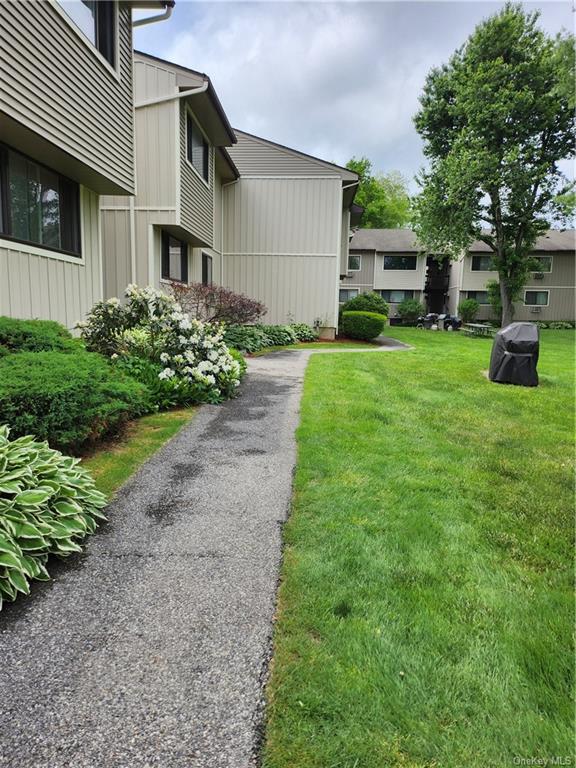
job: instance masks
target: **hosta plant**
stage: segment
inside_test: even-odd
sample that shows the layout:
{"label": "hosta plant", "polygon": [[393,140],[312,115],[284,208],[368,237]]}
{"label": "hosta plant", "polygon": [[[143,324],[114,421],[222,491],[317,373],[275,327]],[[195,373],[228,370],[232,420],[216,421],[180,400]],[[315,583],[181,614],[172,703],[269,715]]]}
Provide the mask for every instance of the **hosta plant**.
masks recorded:
{"label": "hosta plant", "polygon": [[94,532],[100,519],[105,519],[102,510],[106,503],[106,496],[97,490],[89,473],[78,466],[79,459],[67,457],[31,436],[10,440],[8,426],[0,426],[0,609],[4,600],[14,600],[19,593],[29,594],[31,580],[49,580],[46,564],[50,553],[64,558],[72,553],[81,551],[80,541],[87,535]]}

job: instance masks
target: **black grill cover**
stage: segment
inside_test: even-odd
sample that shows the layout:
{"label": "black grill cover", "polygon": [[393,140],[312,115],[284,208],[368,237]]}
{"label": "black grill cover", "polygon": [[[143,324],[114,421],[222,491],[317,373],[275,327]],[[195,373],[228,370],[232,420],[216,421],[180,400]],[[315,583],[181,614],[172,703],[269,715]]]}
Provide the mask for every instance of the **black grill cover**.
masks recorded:
{"label": "black grill cover", "polygon": [[536,324],[525,322],[515,322],[500,330],[495,337],[491,355],[489,375],[490,380],[499,383],[507,383],[528,386],[538,386],[537,364],[539,353],[539,332]]}

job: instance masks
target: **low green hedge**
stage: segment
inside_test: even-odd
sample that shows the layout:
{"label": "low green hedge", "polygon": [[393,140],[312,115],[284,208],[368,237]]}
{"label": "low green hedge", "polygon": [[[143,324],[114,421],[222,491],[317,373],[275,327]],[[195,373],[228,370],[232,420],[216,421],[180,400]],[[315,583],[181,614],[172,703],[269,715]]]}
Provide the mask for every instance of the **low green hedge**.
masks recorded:
{"label": "low green hedge", "polygon": [[267,325],[263,324],[247,325],[228,325],[225,331],[224,340],[227,345],[243,352],[253,353],[267,347],[276,346],[288,346],[301,341],[313,341],[317,339],[317,333],[310,326],[300,323],[285,325]]}
{"label": "low green hedge", "polygon": [[127,420],[150,410],[149,396],[145,386],[114,371],[109,363],[100,355],[80,350],[73,354],[62,352],[23,352],[0,357],[0,422],[9,425],[15,437],[33,433],[39,440],[47,440],[52,447],[77,452],[87,444],[115,431]]}
{"label": "low green hedge", "polygon": [[106,502],[105,496],[97,490],[89,473],[78,466],[78,461],[49,448],[45,442],[37,442],[31,435],[10,441],[10,430],[4,424],[0,428],[0,609],[4,600],[14,600],[19,593],[29,594],[31,580],[49,580],[49,575],[46,566],[49,553],[64,557],[72,553],[81,551],[80,542],[86,535],[94,532],[100,519],[105,519],[101,511]]}
{"label": "low green hedge", "polygon": [[381,334],[385,326],[387,320],[387,316],[374,312],[352,311],[346,311],[342,313],[342,330],[344,335],[350,338],[365,340],[370,340]]}
{"label": "low green hedge", "polygon": [[65,327],[54,321],[34,320],[21,320],[8,317],[0,316],[0,356],[8,353],[21,352],[55,351],[72,352],[79,349],[79,342],[72,337]]}

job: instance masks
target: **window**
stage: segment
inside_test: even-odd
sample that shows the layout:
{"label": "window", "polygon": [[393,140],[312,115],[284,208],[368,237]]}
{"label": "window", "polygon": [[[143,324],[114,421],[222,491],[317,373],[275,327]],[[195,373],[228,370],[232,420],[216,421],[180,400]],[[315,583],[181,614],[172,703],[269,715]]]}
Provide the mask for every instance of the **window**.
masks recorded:
{"label": "window", "polygon": [[360,271],[361,267],[361,255],[355,254],[350,253],[348,257],[348,271]]}
{"label": "window", "polygon": [[358,289],[340,289],[339,294],[339,302],[344,303],[350,299],[355,298],[358,294]]}
{"label": "window", "polygon": [[472,258],[472,263],[471,267],[472,271],[494,271],[492,264],[492,255],[473,255]]}
{"label": "window", "polygon": [[417,255],[399,255],[395,254],[393,255],[385,255],[383,261],[383,270],[416,270],[417,266]]}
{"label": "window", "polygon": [[549,291],[534,291],[526,290],[524,297],[524,306],[548,306],[549,302]]}
{"label": "window", "polygon": [[81,255],[79,185],[78,184],[31,160],[24,155],[0,144],[0,234],[9,238],[77,256]]}
{"label": "window", "polygon": [[414,290],[380,290],[379,292],[382,298],[386,301],[390,303],[398,304],[408,299],[414,299]]}
{"label": "window", "polygon": [[550,273],[552,270],[552,256],[539,256],[532,259],[534,263],[532,271],[535,272]]}
{"label": "window", "polygon": [[488,291],[467,291],[467,298],[476,300],[480,305],[489,305]]}
{"label": "window", "polygon": [[187,113],[187,158],[192,165],[207,182],[209,178],[209,145],[190,113]]}
{"label": "window", "polygon": [[109,63],[113,68],[115,65],[116,20],[115,11],[115,3],[109,0],[58,0],[59,4],[73,22]]}
{"label": "window", "polygon": [[184,283],[188,282],[188,247],[186,243],[177,239],[168,233],[163,231],[162,236],[161,265],[161,279],[170,280]]}
{"label": "window", "polygon": [[212,258],[208,255],[202,252],[202,283],[205,285],[211,285],[213,281],[212,274]]}

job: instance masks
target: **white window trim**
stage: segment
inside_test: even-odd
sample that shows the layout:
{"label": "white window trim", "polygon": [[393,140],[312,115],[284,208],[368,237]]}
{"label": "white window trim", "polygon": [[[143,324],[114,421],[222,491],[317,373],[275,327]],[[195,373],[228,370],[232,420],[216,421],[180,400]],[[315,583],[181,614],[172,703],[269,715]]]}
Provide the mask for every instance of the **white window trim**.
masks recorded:
{"label": "white window trim", "polygon": [[[530,288],[532,289],[525,289],[524,294],[524,298],[523,300],[524,306],[531,307],[548,307],[550,298],[550,291],[547,289],[542,290],[540,289]],[[546,293],[547,297],[547,300],[546,304],[528,304],[526,300],[526,295],[528,292],[539,293]]]}
{"label": "white window trim", "polygon": [[[399,254],[383,254],[382,261],[383,267],[383,271],[390,272],[404,273],[407,272],[414,272],[418,271],[418,256],[415,256],[415,264],[414,268],[406,269],[399,269],[387,268],[385,265],[385,259],[386,255],[390,256]],[[405,254],[408,256],[412,256],[414,254]]]}
{"label": "white window trim", "polygon": [[185,160],[187,164],[206,187],[210,190],[210,180],[213,158],[212,146],[206,134],[195,117],[189,105],[186,103],[186,116],[189,114],[198,129],[208,144],[208,180],[206,180],[189,159],[188,156],[188,122],[186,118],[185,123],[186,139],[185,142]]}
{"label": "white window trim", "polygon": [[553,259],[553,255],[547,256],[548,255],[543,256],[535,256],[531,258],[538,259],[545,258],[550,260],[550,271],[538,270],[532,270],[531,273],[532,275],[537,274],[542,274],[547,275],[553,273],[553,265],[554,261]]}
{"label": "white window trim", "polygon": [[[350,272],[360,272],[362,268],[362,255],[360,254],[350,254],[349,252],[348,257],[348,267],[347,271]],[[359,259],[359,267],[356,269],[354,269],[349,266],[350,262],[350,256],[353,256]]]}
{"label": "white window trim", "polygon": [[49,0],[50,3],[56,10],[86,47],[91,51],[110,74],[119,82],[121,81],[120,66],[119,22],[120,9],[117,0],[114,2],[116,10],[115,15],[115,28],[114,32],[115,36],[115,66],[112,66],[93,43],[86,36],[56,0]]}

